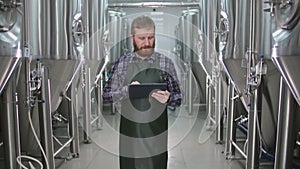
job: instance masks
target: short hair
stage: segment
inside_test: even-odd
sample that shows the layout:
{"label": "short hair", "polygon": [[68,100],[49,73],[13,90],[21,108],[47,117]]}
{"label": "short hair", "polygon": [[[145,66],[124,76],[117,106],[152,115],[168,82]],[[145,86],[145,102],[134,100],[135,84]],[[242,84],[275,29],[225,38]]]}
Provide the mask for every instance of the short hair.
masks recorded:
{"label": "short hair", "polygon": [[141,16],[137,17],[132,21],[131,28],[131,34],[135,34],[135,29],[148,28],[153,28],[155,32],[155,24],[153,20],[149,17],[144,15]]}

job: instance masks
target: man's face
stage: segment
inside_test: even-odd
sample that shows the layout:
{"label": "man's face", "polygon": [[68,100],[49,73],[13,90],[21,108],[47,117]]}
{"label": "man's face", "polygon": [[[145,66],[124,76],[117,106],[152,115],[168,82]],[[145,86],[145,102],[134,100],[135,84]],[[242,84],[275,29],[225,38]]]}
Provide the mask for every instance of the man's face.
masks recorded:
{"label": "man's face", "polygon": [[155,47],[155,36],[154,29],[152,28],[148,29],[144,28],[140,29],[135,29],[135,34],[130,36],[133,42],[134,48],[134,50],[139,56],[144,57],[150,56],[153,52]]}

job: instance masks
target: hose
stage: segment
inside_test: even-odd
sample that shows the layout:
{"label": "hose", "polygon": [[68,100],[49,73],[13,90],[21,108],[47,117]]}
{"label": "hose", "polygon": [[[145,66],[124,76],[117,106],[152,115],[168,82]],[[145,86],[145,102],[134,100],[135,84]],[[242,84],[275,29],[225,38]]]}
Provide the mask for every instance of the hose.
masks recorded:
{"label": "hose", "polygon": [[[28,117],[29,123],[35,139],[40,149],[45,161],[46,165],[46,169],[49,169],[49,165],[47,157],[43,148],[36,133],[32,122],[30,108],[28,111]],[[16,159],[18,163],[21,167],[25,169],[30,169],[28,168],[22,164],[21,159],[24,158],[37,162],[40,165],[41,169],[43,169],[43,165],[40,161],[35,158],[29,156],[23,155],[21,155],[16,158]],[[30,165],[32,166],[31,162]]]}

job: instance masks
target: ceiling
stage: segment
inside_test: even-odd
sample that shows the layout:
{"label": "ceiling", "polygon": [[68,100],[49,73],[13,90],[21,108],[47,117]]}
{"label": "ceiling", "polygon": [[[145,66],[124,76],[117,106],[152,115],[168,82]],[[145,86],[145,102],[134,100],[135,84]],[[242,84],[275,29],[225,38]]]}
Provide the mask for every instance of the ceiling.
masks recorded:
{"label": "ceiling", "polygon": [[129,3],[144,2],[194,2],[198,0],[151,0],[147,1],[143,0],[108,0],[108,3]]}

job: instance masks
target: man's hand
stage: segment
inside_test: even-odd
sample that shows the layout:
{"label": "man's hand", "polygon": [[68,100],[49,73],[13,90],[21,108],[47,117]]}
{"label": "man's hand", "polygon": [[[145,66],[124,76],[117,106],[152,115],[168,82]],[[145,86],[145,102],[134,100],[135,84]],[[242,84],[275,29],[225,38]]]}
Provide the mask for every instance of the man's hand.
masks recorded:
{"label": "man's hand", "polygon": [[140,82],[138,81],[135,81],[131,82],[131,84],[140,84]]}
{"label": "man's hand", "polygon": [[160,91],[153,92],[151,96],[161,103],[165,104],[169,100],[170,94],[168,91],[164,91],[158,90]]}

